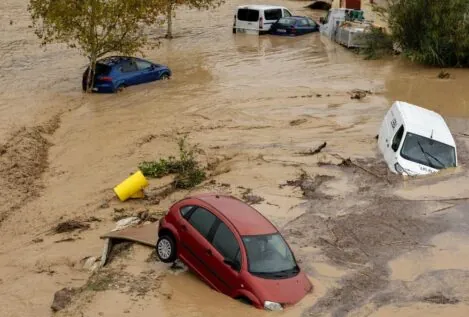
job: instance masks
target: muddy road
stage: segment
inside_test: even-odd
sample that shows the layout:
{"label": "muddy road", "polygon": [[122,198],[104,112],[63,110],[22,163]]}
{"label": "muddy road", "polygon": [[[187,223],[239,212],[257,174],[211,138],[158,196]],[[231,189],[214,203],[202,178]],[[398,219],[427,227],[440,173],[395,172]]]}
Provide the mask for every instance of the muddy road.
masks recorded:
{"label": "muddy road", "polygon": [[[42,50],[30,29],[25,0],[3,0],[0,5],[0,238],[0,302],[3,316],[50,316],[53,293],[64,287],[80,287],[71,305],[57,316],[205,316],[272,315],[238,303],[210,289],[190,273],[171,269],[155,260],[149,249],[135,245],[121,250],[107,267],[92,276],[83,266],[85,257],[100,256],[103,244],[99,236],[114,228],[119,209],[131,214],[146,211],[159,215],[189,191],[179,191],[155,200],[138,200],[121,203],[113,196],[112,188],[137,168],[138,163],[177,153],[175,138],[185,134],[204,151],[198,156],[203,164],[213,163],[209,180],[191,192],[218,191],[241,196],[248,190],[264,199],[254,206],[282,230],[315,287],[314,292],[281,316],[370,316],[374,317],[461,316],[469,315],[469,264],[467,200],[469,193],[467,167],[469,73],[465,70],[450,70],[450,79],[437,79],[438,69],[418,67],[398,58],[369,62],[314,34],[296,38],[234,36],[231,32],[233,9],[242,2],[232,0],[211,13],[179,9],[174,27],[176,38],[171,41],[162,40],[160,49],[146,52],[146,58],[169,65],[175,74],[171,81],[133,87],[117,95],[82,95],[79,83],[86,59],[58,44]],[[375,137],[385,111],[395,99],[413,102],[442,113],[458,141],[461,167],[426,178],[403,180],[389,174],[378,156]],[[87,225],[71,232],[55,234],[49,229],[69,219],[77,219]],[[317,16],[322,13],[303,8],[304,2],[276,1],[297,13]],[[351,99],[349,92],[355,88],[373,92],[360,100]],[[317,155],[298,154],[316,147],[326,141],[328,145]],[[151,191],[165,184],[169,179],[151,180]],[[165,33],[153,28],[152,39],[157,40]],[[352,164],[342,164],[342,158],[351,158]]]}

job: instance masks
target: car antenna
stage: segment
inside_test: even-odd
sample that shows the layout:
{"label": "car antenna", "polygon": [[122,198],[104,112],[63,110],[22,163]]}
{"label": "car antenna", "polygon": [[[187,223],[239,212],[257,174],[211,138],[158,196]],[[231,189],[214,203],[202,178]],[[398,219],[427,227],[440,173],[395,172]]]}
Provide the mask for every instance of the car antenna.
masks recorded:
{"label": "car antenna", "polygon": [[431,135],[430,138],[433,139],[433,134],[434,130],[432,129]]}

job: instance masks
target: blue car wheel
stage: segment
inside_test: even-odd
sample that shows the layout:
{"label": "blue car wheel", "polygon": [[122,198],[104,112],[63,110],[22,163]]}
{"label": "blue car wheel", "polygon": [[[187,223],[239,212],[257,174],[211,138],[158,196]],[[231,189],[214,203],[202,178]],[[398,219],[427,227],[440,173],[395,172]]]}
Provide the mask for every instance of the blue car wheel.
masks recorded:
{"label": "blue car wheel", "polygon": [[162,80],[166,80],[170,79],[170,77],[169,73],[165,72],[160,76],[160,78],[158,79]]}
{"label": "blue car wheel", "polygon": [[123,91],[126,87],[126,86],[125,84],[121,84],[117,86],[114,92],[118,93]]}

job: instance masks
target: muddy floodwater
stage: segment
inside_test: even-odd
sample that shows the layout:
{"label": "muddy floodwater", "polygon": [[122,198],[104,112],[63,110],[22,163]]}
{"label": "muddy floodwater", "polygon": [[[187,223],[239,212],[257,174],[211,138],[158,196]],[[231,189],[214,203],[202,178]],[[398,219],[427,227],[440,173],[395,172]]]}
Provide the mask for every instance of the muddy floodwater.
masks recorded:
{"label": "muddy floodwater", "polygon": [[[149,247],[126,245],[107,266],[92,274],[83,264],[89,256],[100,257],[103,243],[99,236],[115,228],[116,213],[135,213],[146,211],[160,215],[177,200],[193,192],[218,191],[241,197],[250,189],[252,194],[261,197],[254,206],[280,228],[315,287],[297,306],[288,308],[278,316],[388,317],[447,316],[469,316],[469,239],[467,149],[469,138],[469,71],[449,69],[450,79],[438,79],[439,69],[416,66],[399,57],[370,62],[314,33],[297,38],[232,35],[233,9],[245,1],[229,1],[212,12],[178,9],[174,27],[176,39],[162,40],[159,49],[144,52],[148,59],[170,66],[174,75],[171,80],[132,87],[117,95],[84,95],[81,91],[81,75],[87,61],[75,51],[58,44],[42,49],[30,28],[25,0],[1,0],[0,5],[0,295],[1,317],[50,316],[53,293],[65,287],[77,288],[71,304],[56,316],[206,316],[273,315],[237,302],[210,289],[190,272],[171,268],[157,261]],[[375,137],[384,114],[394,100],[405,100],[437,111],[444,116],[458,144],[459,167],[428,177],[405,180],[390,174],[379,156]],[[184,134],[201,149],[198,160],[211,166],[208,180],[192,191],[178,191],[154,200],[132,200],[121,204],[113,195],[112,188],[137,169],[139,162],[177,154],[176,138]],[[283,5],[298,13],[317,18],[324,13],[303,8],[306,2],[267,0],[263,2]],[[86,224],[72,232],[54,233],[51,228],[72,218]],[[170,179],[150,179],[149,191],[154,192]],[[364,99],[351,99],[349,92],[355,89],[370,91]],[[327,141],[327,146],[317,155],[301,154]],[[165,34],[158,28],[148,30],[154,42]]]}

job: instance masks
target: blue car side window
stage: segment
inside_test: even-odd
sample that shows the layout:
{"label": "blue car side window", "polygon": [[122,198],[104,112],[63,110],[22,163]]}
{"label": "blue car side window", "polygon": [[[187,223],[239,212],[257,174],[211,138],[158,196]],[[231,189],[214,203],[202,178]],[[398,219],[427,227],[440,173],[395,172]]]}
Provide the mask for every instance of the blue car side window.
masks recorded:
{"label": "blue car side window", "polygon": [[138,69],[136,64],[134,63],[136,62],[126,61],[122,63],[120,70],[125,73],[137,71]]}
{"label": "blue car side window", "polygon": [[152,67],[152,64],[148,62],[141,60],[137,60],[136,63],[139,70],[143,70],[148,69]]}
{"label": "blue car side window", "polygon": [[306,19],[302,19],[297,22],[300,27],[308,26],[308,21]]}

